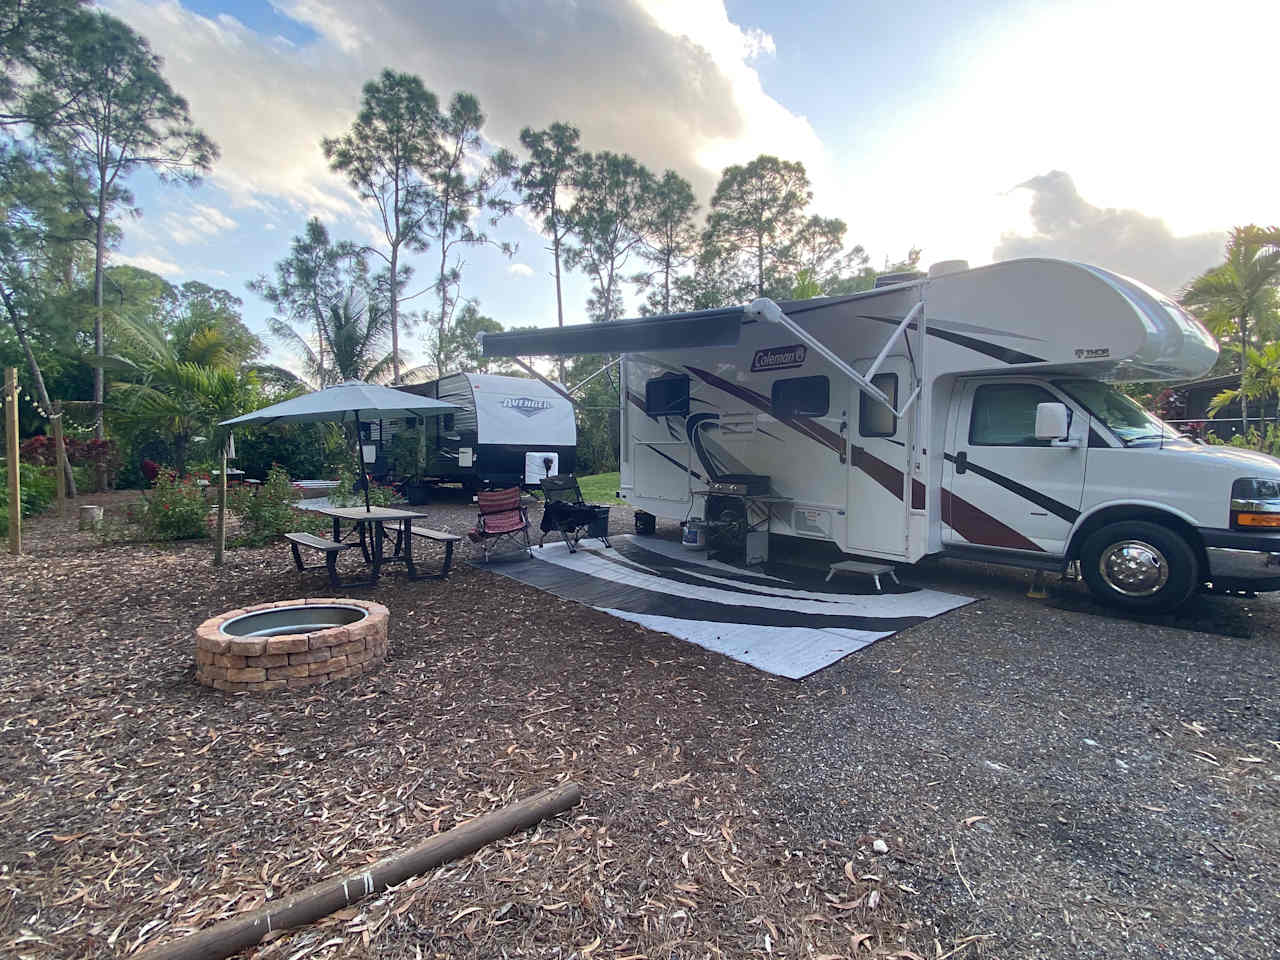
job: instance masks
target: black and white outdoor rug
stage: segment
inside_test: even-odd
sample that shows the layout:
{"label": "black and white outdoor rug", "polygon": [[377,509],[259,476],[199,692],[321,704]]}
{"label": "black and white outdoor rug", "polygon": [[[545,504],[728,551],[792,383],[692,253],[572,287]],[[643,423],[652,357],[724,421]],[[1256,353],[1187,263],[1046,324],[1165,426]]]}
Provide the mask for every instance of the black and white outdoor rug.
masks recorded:
{"label": "black and white outdoor rug", "polygon": [[973,598],[924,589],[886,584],[886,593],[876,593],[869,577],[837,576],[830,584],[794,582],[711,560],[674,542],[650,537],[612,537],[613,548],[605,549],[597,541],[585,540],[572,555],[562,541],[534,549],[535,559],[493,563],[488,569],[563,598],[580,602],[607,613],[677,637],[779,676],[798,680],[879,639],[969,603]]}

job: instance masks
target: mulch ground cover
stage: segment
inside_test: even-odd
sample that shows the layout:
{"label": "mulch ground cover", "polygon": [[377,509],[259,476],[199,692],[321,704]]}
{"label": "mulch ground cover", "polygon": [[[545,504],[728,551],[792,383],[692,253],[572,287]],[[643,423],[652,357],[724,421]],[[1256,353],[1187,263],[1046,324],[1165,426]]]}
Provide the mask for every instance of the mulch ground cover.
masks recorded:
{"label": "mulch ground cover", "polygon": [[[502,957],[622,958],[912,956],[928,942],[930,958],[963,944],[935,946],[932,932],[908,915],[909,894],[895,886],[877,837],[862,837],[848,846],[797,837],[772,811],[753,742],[753,728],[803,694],[796,685],[462,563],[444,583],[387,578],[369,595],[391,608],[390,654],[372,675],[307,689],[228,695],[194,683],[194,627],[214,613],[254,603],[333,593],[322,574],[297,575],[283,545],[229,551],[227,566],[213,569],[208,545],[103,545],[68,519],[45,517],[26,524],[28,555],[0,559],[4,623],[0,636],[0,955],[27,957],[122,957],[356,868],[557,782],[578,781],[586,799],[572,811],[332,915],[319,924],[276,934],[243,956],[297,960],[304,957]],[[102,500],[118,515],[129,494]]]}

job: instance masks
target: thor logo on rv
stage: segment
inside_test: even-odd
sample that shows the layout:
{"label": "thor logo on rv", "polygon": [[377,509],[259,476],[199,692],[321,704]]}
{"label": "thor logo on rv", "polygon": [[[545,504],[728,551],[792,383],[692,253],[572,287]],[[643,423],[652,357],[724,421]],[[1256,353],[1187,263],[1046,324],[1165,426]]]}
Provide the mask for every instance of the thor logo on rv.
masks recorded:
{"label": "thor logo on rv", "polygon": [[807,348],[800,344],[762,349],[755,352],[751,365],[751,372],[763,372],[794,368],[802,366],[806,358]]}
{"label": "thor logo on rv", "polygon": [[550,400],[525,397],[513,398],[509,397],[502,400],[502,406],[512,409],[526,417],[532,417],[552,407]]}

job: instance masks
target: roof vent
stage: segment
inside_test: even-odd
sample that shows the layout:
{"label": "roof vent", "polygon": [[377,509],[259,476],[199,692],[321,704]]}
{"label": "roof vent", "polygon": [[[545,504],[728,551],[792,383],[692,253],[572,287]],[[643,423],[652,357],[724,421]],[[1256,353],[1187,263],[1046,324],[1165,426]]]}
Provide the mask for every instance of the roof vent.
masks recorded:
{"label": "roof vent", "polygon": [[887,273],[878,275],[874,283],[874,289],[913,282],[924,279],[925,273],[918,271],[901,271],[903,272]]}
{"label": "roof vent", "polygon": [[969,267],[967,260],[955,259],[957,260],[947,260],[938,262],[930,266],[928,273],[930,279],[950,274],[967,271]]}

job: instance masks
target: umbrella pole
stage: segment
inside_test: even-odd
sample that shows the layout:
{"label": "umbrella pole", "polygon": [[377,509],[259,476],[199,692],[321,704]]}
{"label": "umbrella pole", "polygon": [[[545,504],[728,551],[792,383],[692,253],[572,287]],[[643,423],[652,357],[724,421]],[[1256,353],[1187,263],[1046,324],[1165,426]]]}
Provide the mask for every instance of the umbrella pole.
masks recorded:
{"label": "umbrella pole", "polygon": [[368,479],[363,458],[363,450],[360,432],[360,421],[358,411],[354,411],[355,417],[356,450],[359,469],[359,477],[364,490],[364,498],[367,512],[370,512],[369,486]]}

